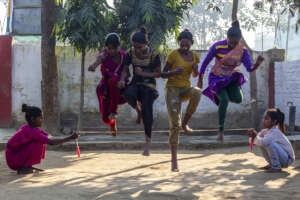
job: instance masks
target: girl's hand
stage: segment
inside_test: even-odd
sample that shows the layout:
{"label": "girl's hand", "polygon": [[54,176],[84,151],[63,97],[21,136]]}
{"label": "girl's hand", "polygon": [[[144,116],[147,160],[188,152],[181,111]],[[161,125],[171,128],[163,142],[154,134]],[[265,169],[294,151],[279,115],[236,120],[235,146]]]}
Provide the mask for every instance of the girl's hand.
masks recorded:
{"label": "girl's hand", "polygon": [[95,72],[95,68],[96,69],[94,65],[90,65],[88,69],[88,71],[93,72]]}
{"label": "girl's hand", "polygon": [[117,87],[121,89],[124,88],[125,88],[125,81],[120,81],[117,83]]}
{"label": "girl's hand", "polygon": [[199,77],[197,85],[199,89],[200,87],[200,90],[203,86],[203,78],[201,78]]}
{"label": "girl's hand", "polygon": [[139,74],[144,71],[139,67],[136,67],[135,69],[135,73]]}
{"label": "girl's hand", "polygon": [[198,63],[194,63],[192,67],[193,69],[193,73],[198,74]]}
{"label": "girl's hand", "polygon": [[252,138],[255,138],[257,134],[256,130],[253,128],[252,128],[248,130],[248,136]]}
{"label": "girl's hand", "polygon": [[182,67],[177,67],[176,69],[172,71],[174,75],[179,75],[183,73],[184,72],[184,68]]}
{"label": "girl's hand", "polygon": [[79,138],[79,134],[75,133],[77,132],[72,132],[74,133],[70,136],[70,139],[74,139],[74,140]]}
{"label": "girl's hand", "polygon": [[264,61],[264,56],[263,58],[260,54],[257,59],[255,64],[256,66],[260,66],[263,61]]}

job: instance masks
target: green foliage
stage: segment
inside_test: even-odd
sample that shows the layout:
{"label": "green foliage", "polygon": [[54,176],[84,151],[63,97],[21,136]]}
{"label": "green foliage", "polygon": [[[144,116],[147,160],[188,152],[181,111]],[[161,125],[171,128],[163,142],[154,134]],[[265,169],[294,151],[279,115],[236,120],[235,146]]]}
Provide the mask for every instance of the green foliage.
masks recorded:
{"label": "green foliage", "polygon": [[107,24],[106,19],[110,20],[111,16],[110,9],[105,0],[68,0],[65,5],[60,11],[58,17],[56,30],[57,32],[58,39],[64,42],[69,42],[77,51],[81,52],[92,49],[96,49],[103,45],[103,41],[105,36],[108,31],[109,26]]}
{"label": "green foliage", "polygon": [[133,32],[137,30],[142,26],[146,27],[146,28],[149,33],[150,45],[154,47],[157,47],[162,44],[166,44],[166,40],[168,35],[175,32],[178,36],[180,24],[184,16],[188,14],[189,9],[191,5],[195,4],[197,0],[150,0],[114,0],[115,12],[115,21],[118,25],[118,32],[122,40],[123,48],[128,48],[130,44],[130,37]]}
{"label": "green foliage", "polygon": [[[281,13],[279,14],[283,15],[287,14],[293,17],[295,17],[297,12],[300,13],[300,0],[267,0],[268,3],[270,3],[270,14],[273,14],[274,10],[275,9],[279,7],[280,7],[281,11]],[[298,14],[298,18],[297,21],[295,25],[296,29],[296,31],[297,33],[300,25],[300,18]],[[256,4],[260,4],[261,0],[258,0],[254,3]]]}
{"label": "green foliage", "polygon": [[68,0],[63,8],[60,8],[57,18],[57,33],[58,39],[64,42],[69,42],[76,50],[80,51],[99,48],[103,48],[105,35],[110,32],[115,32],[119,34],[121,39],[122,48],[127,49],[130,45],[130,37],[133,32],[138,30],[142,26],[146,27],[149,33],[150,45],[157,48],[161,45],[166,43],[168,35],[172,33],[179,34],[179,28],[182,20],[185,15],[188,15],[189,9],[192,5],[198,2],[199,0],[128,0],[114,0],[114,8],[110,8],[105,0]]}

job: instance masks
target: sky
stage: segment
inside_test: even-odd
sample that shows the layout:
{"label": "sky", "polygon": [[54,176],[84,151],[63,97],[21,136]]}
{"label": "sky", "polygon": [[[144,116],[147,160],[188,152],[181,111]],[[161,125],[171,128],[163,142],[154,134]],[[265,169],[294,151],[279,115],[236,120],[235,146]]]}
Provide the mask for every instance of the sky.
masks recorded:
{"label": "sky", "polygon": [[[255,33],[253,32],[249,32],[244,30],[243,33],[245,37],[246,39],[247,37],[247,41],[250,47],[253,47],[254,46],[255,38]],[[4,5],[0,3],[0,20],[1,26],[3,25],[3,21],[7,13],[7,11],[4,6]],[[109,0],[107,1],[109,5],[113,7],[113,0]],[[248,0],[248,2],[249,2],[254,0]],[[0,32],[0,34],[4,34],[2,33]],[[184,30],[184,27],[183,28]]]}

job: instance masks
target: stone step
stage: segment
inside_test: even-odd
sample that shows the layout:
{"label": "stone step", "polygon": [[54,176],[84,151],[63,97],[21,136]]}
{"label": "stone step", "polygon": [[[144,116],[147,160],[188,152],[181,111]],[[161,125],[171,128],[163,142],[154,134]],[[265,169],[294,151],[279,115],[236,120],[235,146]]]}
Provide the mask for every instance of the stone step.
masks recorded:
{"label": "stone step", "polygon": [[[83,133],[79,139],[79,146],[82,151],[91,150],[142,150],[144,145],[145,137],[143,131],[129,132],[131,131],[124,132],[120,132],[117,137],[113,137],[107,132],[85,131],[87,132]],[[225,136],[224,143],[220,143],[216,141],[216,136],[215,132],[211,131],[212,132],[203,131],[205,133],[211,133],[206,135],[199,131],[200,134],[196,133],[187,135],[188,134],[181,134],[179,138],[179,149],[186,150],[210,149],[221,148],[230,148],[240,146],[249,146],[249,137],[245,134],[227,134],[225,131]],[[169,149],[168,139],[168,135],[166,131],[159,131],[153,133],[152,138],[152,150],[158,149],[157,150],[163,149],[165,150]],[[75,151],[76,149],[75,142],[69,142],[62,145],[56,146],[52,146],[48,145],[47,149],[52,150]],[[299,133],[288,136],[292,143],[295,149],[300,149],[300,135]],[[0,141],[0,150],[4,150],[8,137],[2,137]]]}

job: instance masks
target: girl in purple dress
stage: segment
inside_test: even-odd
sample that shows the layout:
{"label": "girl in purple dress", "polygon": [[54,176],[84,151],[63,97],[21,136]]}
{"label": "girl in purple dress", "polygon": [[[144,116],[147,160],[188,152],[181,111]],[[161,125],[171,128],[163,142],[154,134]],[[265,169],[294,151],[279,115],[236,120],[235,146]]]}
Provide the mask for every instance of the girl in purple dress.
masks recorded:
{"label": "girl in purple dress", "polygon": [[213,101],[218,107],[219,123],[219,127],[218,140],[223,142],[224,138],[224,126],[227,109],[229,101],[236,103],[241,103],[243,97],[242,92],[240,86],[244,84],[246,80],[242,73],[237,69],[239,65],[243,64],[246,68],[248,72],[252,72],[256,70],[265,59],[261,56],[258,57],[255,64],[253,66],[248,52],[248,51],[242,44],[240,41],[242,36],[238,21],[234,21],[231,28],[227,31],[227,40],[216,42],[210,49],[205,59],[202,64],[199,74],[198,88],[202,88],[203,83],[203,79],[206,68],[213,58],[216,58],[214,67],[212,68],[208,78],[209,82],[209,86],[203,92],[203,94]]}
{"label": "girl in purple dress", "polygon": [[51,139],[47,137],[48,133],[39,128],[42,124],[42,112],[40,108],[36,107],[27,106],[26,104],[22,104],[22,112],[26,113],[25,117],[28,124],[23,126],[11,137],[7,143],[6,148],[6,158],[7,164],[12,170],[16,170],[20,174],[24,174],[33,173],[35,170],[40,171],[44,171],[37,168],[31,166],[38,164],[45,158],[46,144],[53,145],[58,145],[78,138],[78,135],[75,133],[68,137],[61,139]]}

